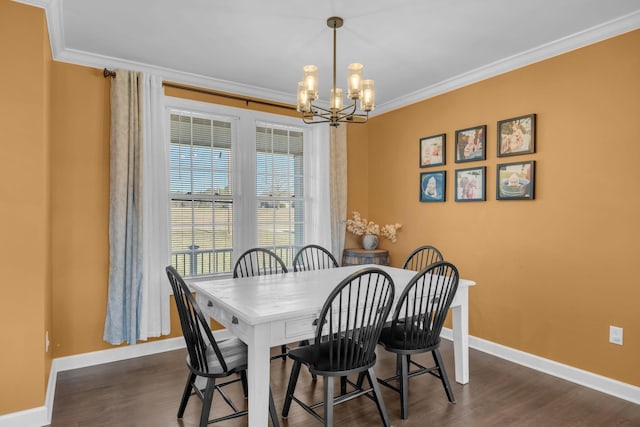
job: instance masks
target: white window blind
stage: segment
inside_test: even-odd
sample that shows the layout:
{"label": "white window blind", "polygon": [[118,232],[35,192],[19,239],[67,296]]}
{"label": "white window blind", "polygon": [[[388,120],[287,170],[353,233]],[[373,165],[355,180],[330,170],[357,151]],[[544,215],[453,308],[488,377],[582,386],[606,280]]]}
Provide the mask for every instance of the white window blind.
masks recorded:
{"label": "white window blind", "polygon": [[287,265],[291,265],[296,252],[304,245],[305,234],[304,155],[304,133],[300,130],[278,127],[274,125],[262,124],[256,126],[256,164],[257,234],[258,246],[272,250],[281,257]]}
{"label": "white window blind", "polygon": [[172,264],[183,276],[192,276],[225,273],[230,272],[232,267],[233,233],[232,137],[232,127],[230,121],[208,115],[176,110],[170,110],[170,175],[171,251]]}

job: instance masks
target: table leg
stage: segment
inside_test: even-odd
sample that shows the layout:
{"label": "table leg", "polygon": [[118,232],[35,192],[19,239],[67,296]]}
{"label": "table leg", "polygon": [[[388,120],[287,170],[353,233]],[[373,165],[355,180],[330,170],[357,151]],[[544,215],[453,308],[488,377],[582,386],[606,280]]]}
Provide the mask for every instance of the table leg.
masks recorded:
{"label": "table leg", "polygon": [[459,298],[460,304],[452,307],[452,320],[453,338],[455,365],[455,378],[458,383],[466,385],[469,381],[469,358],[468,303],[468,287],[458,288],[458,295],[455,297]]}
{"label": "table leg", "polygon": [[248,341],[248,385],[249,389],[248,416],[248,423],[249,427],[266,427],[268,423],[270,372],[270,348],[269,344],[270,338],[268,325],[256,325],[252,330]]}

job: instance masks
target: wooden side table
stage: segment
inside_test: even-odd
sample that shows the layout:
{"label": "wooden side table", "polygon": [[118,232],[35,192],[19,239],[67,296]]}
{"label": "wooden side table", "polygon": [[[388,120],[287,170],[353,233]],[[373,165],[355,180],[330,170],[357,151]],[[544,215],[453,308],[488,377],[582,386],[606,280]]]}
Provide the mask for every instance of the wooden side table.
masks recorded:
{"label": "wooden side table", "polygon": [[390,263],[388,251],[380,249],[370,250],[355,248],[351,248],[343,250],[342,266],[368,264],[389,265]]}

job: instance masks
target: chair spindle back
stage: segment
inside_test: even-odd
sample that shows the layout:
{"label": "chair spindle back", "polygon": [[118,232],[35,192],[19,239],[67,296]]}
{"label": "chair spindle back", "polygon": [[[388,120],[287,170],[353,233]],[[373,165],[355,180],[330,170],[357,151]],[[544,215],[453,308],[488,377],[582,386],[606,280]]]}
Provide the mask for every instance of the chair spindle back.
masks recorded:
{"label": "chair spindle back", "polygon": [[325,269],[338,267],[338,264],[334,256],[326,249],[318,245],[308,245],[300,249],[296,255],[293,262],[294,271],[301,271]]}

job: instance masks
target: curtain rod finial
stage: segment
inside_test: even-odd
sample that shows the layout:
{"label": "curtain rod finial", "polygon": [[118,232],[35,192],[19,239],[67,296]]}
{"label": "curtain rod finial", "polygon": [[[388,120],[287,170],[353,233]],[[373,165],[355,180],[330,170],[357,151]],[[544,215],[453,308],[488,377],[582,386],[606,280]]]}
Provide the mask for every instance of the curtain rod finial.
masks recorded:
{"label": "curtain rod finial", "polygon": [[115,78],[116,76],[116,72],[112,70],[110,70],[106,68],[104,68],[103,73],[104,77],[111,77]]}

